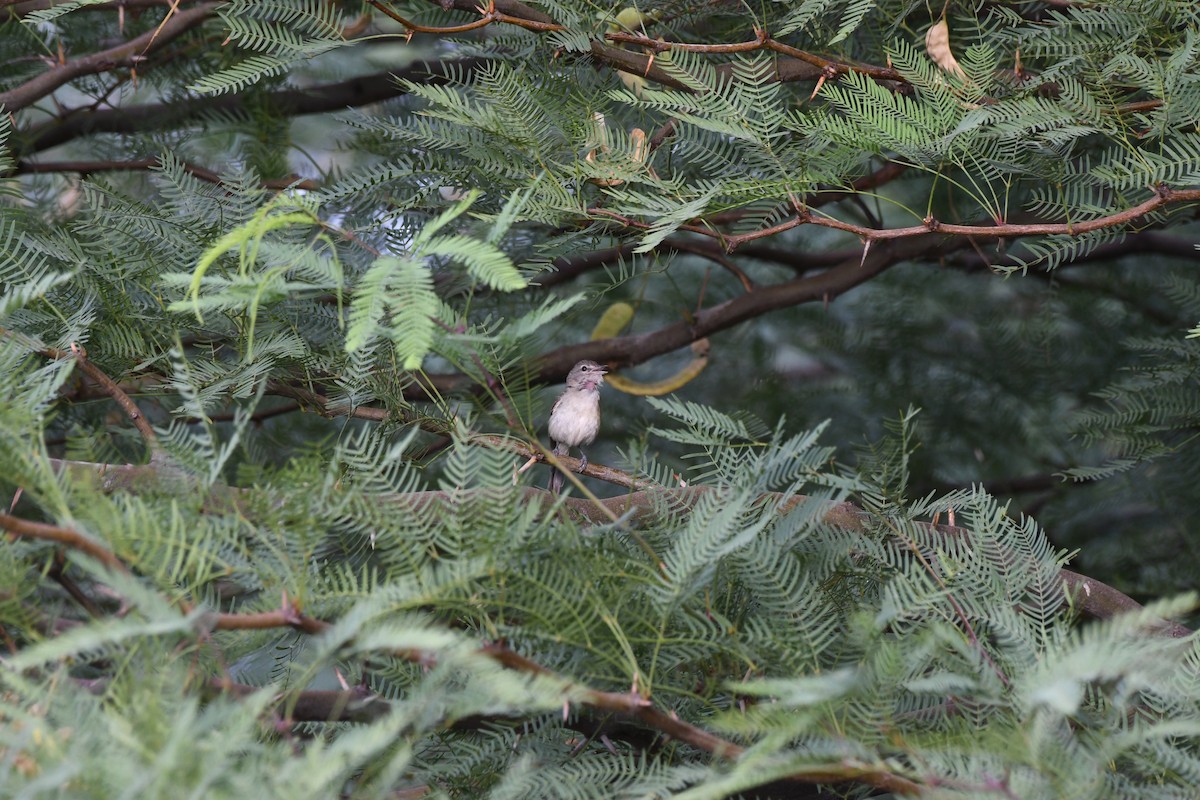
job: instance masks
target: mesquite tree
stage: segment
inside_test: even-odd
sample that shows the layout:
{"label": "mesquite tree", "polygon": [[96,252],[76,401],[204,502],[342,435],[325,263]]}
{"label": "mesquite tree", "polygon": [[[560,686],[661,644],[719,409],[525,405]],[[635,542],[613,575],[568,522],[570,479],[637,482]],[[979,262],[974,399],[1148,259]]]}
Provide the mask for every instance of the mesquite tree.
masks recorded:
{"label": "mesquite tree", "polygon": [[[1200,174],[1200,11],[1185,0],[1119,0],[920,4],[866,0],[596,6],[575,1],[0,0],[0,529],[0,765],[16,794],[77,797],[762,796],[1182,797],[1200,783],[1200,653],[1185,626],[1191,595],[1140,605],[1109,582],[1149,598],[1186,588],[1195,570],[1197,349],[1187,330],[1200,315],[1194,246]],[[582,358],[608,367],[601,443],[588,464],[547,451],[543,427],[555,384]],[[543,490],[551,470],[564,474],[565,495]]]}

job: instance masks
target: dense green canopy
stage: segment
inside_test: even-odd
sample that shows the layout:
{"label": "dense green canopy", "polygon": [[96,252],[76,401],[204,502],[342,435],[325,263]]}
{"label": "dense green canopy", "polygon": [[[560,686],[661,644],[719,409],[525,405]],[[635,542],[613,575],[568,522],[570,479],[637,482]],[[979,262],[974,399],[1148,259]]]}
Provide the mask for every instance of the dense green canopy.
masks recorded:
{"label": "dense green canopy", "polygon": [[[872,0],[595,6],[584,2],[245,0],[0,0],[0,530],[0,784],[22,797],[822,797],[1187,798],[1200,782],[1200,650],[1189,630],[1200,551],[1197,228],[1200,186],[1200,10],[1185,0],[1019,0],[939,6]],[[567,371],[583,358],[610,369],[590,465],[547,452],[546,417]],[[566,495],[544,490],[552,469],[566,473]]]}

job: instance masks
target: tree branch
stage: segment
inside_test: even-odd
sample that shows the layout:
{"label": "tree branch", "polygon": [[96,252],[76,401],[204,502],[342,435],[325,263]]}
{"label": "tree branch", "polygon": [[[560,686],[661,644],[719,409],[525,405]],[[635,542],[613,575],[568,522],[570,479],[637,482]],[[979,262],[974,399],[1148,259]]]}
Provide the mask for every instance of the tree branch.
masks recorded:
{"label": "tree branch", "polygon": [[[555,498],[542,489],[527,487],[522,490],[525,501],[550,507],[559,502],[586,523],[607,524],[613,516],[628,516],[630,523],[636,525],[641,518],[659,513],[664,503],[673,508],[688,509],[710,488],[703,486],[681,488],[648,487],[598,501],[606,507],[602,513],[593,500],[575,497]],[[175,480],[176,476],[164,476],[162,468],[156,465],[118,465],[72,461],[50,460],[55,469],[70,470],[80,478],[91,475],[101,478],[103,492],[153,490],[165,479]],[[1078,608],[1086,616],[1093,619],[1107,619],[1118,613],[1138,611],[1144,607],[1120,591],[1095,579],[1063,568],[1059,576],[1072,593]],[[29,522],[0,513],[0,526],[16,535],[56,541],[126,570],[111,552],[73,530]],[[319,632],[323,623],[306,618],[293,608],[290,612],[285,610],[241,615],[219,615],[222,629],[277,627],[292,627]],[[868,518],[866,512],[849,502],[829,505],[824,514],[825,523],[853,530],[860,529]],[[378,502],[408,509],[421,508],[445,496],[445,492],[430,491],[380,496]],[[216,504],[244,513],[248,510],[234,499],[242,490],[226,486],[215,488]],[[1167,622],[1163,632],[1176,637],[1189,633],[1184,626]],[[504,440],[506,448],[523,455],[535,452],[513,440]],[[797,494],[781,506],[782,514],[810,498]],[[948,525],[937,525],[938,530],[948,536],[966,535],[964,529]],[[484,444],[498,446],[492,437],[480,436]],[[564,464],[575,467],[579,460],[563,457]],[[11,527],[4,520],[14,520],[24,524]],[[591,465],[583,474],[593,475]],[[594,465],[598,471],[609,468]]]}
{"label": "tree branch", "polygon": [[698,312],[690,319],[647,333],[567,345],[542,355],[538,360],[535,370],[538,379],[548,382],[561,379],[578,360],[587,359],[623,365],[640,364],[656,356],[679,349],[708,336],[769,312],[813,301],[827,302],[880,274],[901,261],[944,253],[964,245],[940,236],[929,235],[871,248],[864,258],[854,257],[827,271],[754,290]]}
{"label": "tree branch", "polygon": [[[537,357],[531,364],[517,365],[516,370],[529,369],[532,381],[547,383],[561,381],[578,360],[589,359],[612,365],[632,366],[687,346],[710,335],[769,312],[813,301],[828,302],[878,275],[896,263],[923,258],[937,258],[967,245],[967,240],[929,234],[924,237],[888,242],[872,248],[864,255],[858,251],[833,268],[812,276],[802,276],[787,282],[761,287],[690,316],[687,320],[646,333],[566,345]],[[464,374],[423,375],[422,379],[429,382],[429,389],[417,384],[405,389],[405,397],[414,402],[430,401],[435,395],[466,392],[472,388],[472,380]]]}
{"label": "tree branch", "polygon": [[[920,225],[882,229],[853,224],[830,217],[812,214],[808,208],[800,208],[794,217],[772,226],[736,235],[724,233],[713,219],[700,218],[678,226],[680,230],[720,240],[729,253],[746,243],[777,235],[805,225],[825,227],[853,234],[864,242],[864,253],[876,242],[924,236],[931,233],[988,240],[1037,236],[1077,236],[1087,233],[1136,223],[1148,214],[1165,206],[1200,201],[1200,190],[1158,186],[1153,197],[1133,207],[1101,217],[1066,223],[998,223],[985,225],[971,225],[947,223],[928,216]],[[650,231],[654,225],[596,206],[587,209],[587,215],[604,220],[612,220],[631,230]]]}
{"label": "tree branch", "polygon": [[[1142,256],[1150,252],[1188,260],[1193,263],[1197,257],[1196,245],[1193,237],[1175,236],[1156,230],[1131,231],[1121,240],[1103,244],[1088,252],[1073,256],[1069,262],[1062,263],[1055,268],[1055,274],[1067,269],[1114,260],[1129,256]],[[951,263],[969,270],[988,270],[998,267],[1019,267],[1021,262],[1011,255],[992,258],[986,258],[975,252],[961,252]]]}
{"label": "tree branch", "polygon": [[17,111],[50,94],[73,79],[86,75],[99,73],[118,67],[133,67],[149,53],[159,49],[166,44],[207,20],[222,3],[209,1],[195,8],[171,14],[160,26],[120,45],[59,64],[16,88],[0,94],[0,105],[9,113]]}
{"label": "tree branch", "polygon": [[[43,348],[37,351],[41,355],[56,360],[74,358],[78,367],[102,389],[123,410],[150,450],[150,460],[154,464],[163,456],[155,432],[137,405],[117,383],[87,358],[86,349],[73,346],[72,350],[62,350],[55,348]],[[8,331],[0,327],[0,335],[8,335]]]}
{"label": "tree branch", "polygon": [[[83,135],[102,132],[133,133],[155,128],[181,127],[207,115],[229,115],[243,113],[251,98],[241,93],[229,94],[156,104],[135,105],[98,111],[75,109],[52,121],[30,127],[14,135],[16,151],[26,155],[53,147]],[[407,91],[398,79],[434,85],[445,84],[452,74],[469,73],[488,63],[487,59],[473,57],[443,62],[421,61],[402,71],[386,71],[334,83],[299,89],[288,89],[252,95],[255,106],[261,105],[280,115],[293,116],[321,113],[366,105],[404,95]]]}
{"label": "tree branch", "polygon": [[848,64],[803,51],[780,42],[769,36],[765,29],[755,27],[753,39],[735,43],[717,44],[670,42],[639,34],[620,32],[607,33],[605,37],[608,41],[635,45],[658,54],[672,50],[711,54],[753,52],[759,50],[770,50],[809,65],[817,70],[813,78],[820,74],[830,78],[852,72],[864,74],[876,80],[904,84],[909,81],[895,68]]}
{"label": "tree branch", "polygon": [[330,623],[303,614],[285,597],[285,605],[276,611],[253,613],[219,613],[215,615],[214,630],[257,630],[290,627],[311,635],[318,635],[332,627]]}
{"label": "tree branch", "polygon": [[22,519],[0,511],[0,527],[12,534],[20,537],[55,542],[76,550],[100,562],[114,571],[128,573],[128,568],[108,547],[73,529]]}
{"label": "tree branch", "polygon": [[[1076,222],[1058,223],[999,223],[991,225],[966,225],[941,222],[931,217],[926,219],[921,225],[889,229],[875,229],[843,222],[835,219],[804,214],[776,227],[780,230],[804,224],[813,224],[852,233],[869,242],[926,235],[931,232],[986,240],[1032,236],[1074,236],[1134,223],[1150,213],[1168,205],[1200,201],[1200,189],[1175,189],[1159,185],[1152,197],[1133,207],[1108,215]],[[778,231],[771,228],[746,234],[727,237],[728,248],[733,249],[743,241],[749,241]]]}

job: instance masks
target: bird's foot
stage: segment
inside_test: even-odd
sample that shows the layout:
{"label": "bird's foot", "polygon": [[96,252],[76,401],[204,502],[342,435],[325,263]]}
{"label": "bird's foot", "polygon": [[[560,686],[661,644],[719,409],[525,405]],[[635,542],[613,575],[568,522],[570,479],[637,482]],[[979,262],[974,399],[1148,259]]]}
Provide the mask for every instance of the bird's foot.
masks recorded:
{"label": "bird's foot", "polygon": [[581,451],[580,463],[577,472],[581,473],[585,471],[589,463],[587,456]]}

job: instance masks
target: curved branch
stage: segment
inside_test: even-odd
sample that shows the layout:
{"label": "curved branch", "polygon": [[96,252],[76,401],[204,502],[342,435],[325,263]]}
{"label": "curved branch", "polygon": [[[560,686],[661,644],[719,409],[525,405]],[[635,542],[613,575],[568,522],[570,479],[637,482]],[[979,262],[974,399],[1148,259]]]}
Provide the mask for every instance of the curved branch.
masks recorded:
{"label": "curved branch", "polygon": [[694,255],[714,262],[736,277],[746,292],[754,291],[756,287],[752,279],[721,250],[710,243],[706,246],[700,242],[694,242],[681,239],[676,239],[670,243],[670,247],[676,250]]}
{"label": "curved branch", "polygon": [[692,342],[769,312],[813,301],[827,302],[882,273],[896,263],[917,258],[932,258],[966,245],[964,241],[927,233],[927,235],[874,247],[861,260],[858,255],[825,272],[758,289],[698,312],[690,319],[647,333],[564,346],[540,357],[535,370],[537,377],[546,382],[561,379],[578,360],[587,359],[629,366],[642,363],[656,356],[689,346]]}
{"label": "curved branch", "polygon": [[129,569],[109,548],[74,529],[22,519],[0,511],[0,527],[12,534],[20,537],[55,542],[80,552],[98,561],[116,572],[128,573]]}
{"label": "curved branch", "polygon": [[[26,155],[53,147],[81,136],[99,132],[132,133],[154,128],[182,127],[208,115],[230,115],[244,112],[249,98],[240,93],[222,95],[158,104],[135,105],[92,112],[87,108],[73,110],[52,121],[36,125],[14,134],[17,151]],[[335,111],[367,105],[407,94],[401,79],[437,86],[447,82],[451,76],[472,72],[488,62],[486,58],[472,57],[442,62],[421,61],[402,71],[385,71],[328,84],[299,89],[287,89],[255,95],[253,102],[262,105],[283,116],[297,116]]]}
{"label": "curved branch", "polygon": [[[1106,216],[1066,223],[1000,223],[992,225],[965,225],[942,222],[931,217],[926,219],[921,225],[889,229],[875,229],[843,222],[830,218],[804,214],[780,226],[794,227],[801,224],[813,224],[852,233],[869,242],[918,236],[933,232],[984,239],[1014,238],[1029,236],[1074,236],[1134,223],[1148,214],[1168,205],[1200,201],[1200,189],[1175,189],[1159,185],[1152,197],[1135,206]],[[731,250],[741,242],[771,234],[765,230],[726,239]]]}
{"label": "curved branch", "polygon": [[[654,59],[649,55],[633,52],[596,40],[592,42],[590,53],[593,60],[615,69],[640,76],[650,81],[682,91],[695,92],[694,88],[654,65]],[[815,80],[821,77],[823,71],[818,67],[787,56],[775,59],[773,66],[776,80],[781,83]],[[650,149],[655,151],[669,132],[665,127],[651,139]],[[732,72],[733,64],[721,64],[716,67],[716,74],[726,77]]]}
{"label": "curved branch", "polygon": [[195,8],[171,14],[163,24],[129,41],[108,49],[62,63],[16,88],[0,94],[0,106],[10,113],[21,109],[48,95],[75,78],[106,71],[116,67],[133,67],[149,53],[159,49],[166,44],[207,20],[222,3],[209,2]]}
{"label": "curved branch", "polygon": [[[500,644],[487,644],[478,649],[481,654],[512,670],[548,678],[560,683],[566,696],[580,698],[582,704],[593,709],[634,717],[653,728],[715,756],[723,758],[736,758],[744,752],[743,747],[655,707],[650,700],[637,693],[606,692],[583,686]],[[254,629],[290,627],[316,636],[332,627],[331,623],[300,614],[285,597],[284,606],[276,611],[248,614],[216,614],[216,628],[223,630]],[[880,788],[909,792],[916,791],[920,786],[905,778],[875,767],[863,765],[832,764],[824,769],[801,771],[789,777],[793,780],[805,782],[855,781]],[[395,657],[425,665],[436,665],[437,653],[422,649],[406,649],[391,653]]]}
{"label": "curved branch", "polygon": [[542,289],[565,283],[593,269],[599,268],[609,263],[623,259],[632,255],[637,246],[636,242],[587,252],[582,255],[561,256],[552,261],[555,271],[538,276],[530,285],[530,289]]}
{"label": "curved branch", "polygon": [[[813,301],[827,302],[880,274],[893,265],[908,260],[938,258],[968,245],[967,239],[928,234],[922,237],[887,242],[872,248],[865,255],[856,253],[833,268],[812,276],[802,276],[786,282],[756,289],[692,315],[686,320],[646,333],[566,345],[537,357],[526,367],[533,382],[551,383],[563,380],[573,365],[584,358],[615,366],[632,366],[687,346],[710,335],[769,312]],[[472,389],[472,380],[464,374],[422,375],[431,388],[415,384],[405,389],[405,397],[415,402],[430,401],[440,394],[466,392]]]}
{"label": "curved branch", "polygon": [[[718,226],[715,219],[699,217],[692,222],[679,225],[677,229],[720,240],[729,253],[746,243],[773,236],[806,225],[830,228],[852,234],[861,239],[868,250],[874,242],[920,237],[933,233],[987,240],[1040,236],[1074,236],[1138,223],[1145,216],[1168,205],[1200,202],[1200,189],[1175,189],[1159,185],[1152,197],[1133,207],[1101,217],[1066,223],[1011,223],[1001,222],[985,225],[950,224],[928,216],[920,225],[882,229],[853,224],[830,217],[812,214],[807,208],[800,208],[796,216],[775,225],[736,235],[726,234]],[[631,230],[650,231],[654,225],[594,205],[586,211],[590,216],[614,221]]]}
{"label": "curved branch", "polygon": [[[554,18],[536,9],[517,0],[492,0],[488,5],[500,14],[543,25],[556,25]],[[479,13],[481,3],[477,0],[430,0],[437,6],[444,9],[455,8],[459,10],[475,13]]]}
{"label": "curved branch", "polygon": [[[1120,591],[1099,581],[1065,568],[1060,568],[1060,577],[1070,592],[1077,607],[1087,616],[1093,619],[1108,619],[1122,613],[1130,613],[1142,610],[1143,606]],[[1165,619],[1156,627],[1157,631],[1172,638],[1185,638],[1193,632],[1182,624]]]}
{"label": "curved branch", "polygon": [[605,38],[610,41],[636,45],[656,53],[674,50],[702,53],[738,53],[762,50],[770,50],[808,64],[817,70],[813,77],[821,75],[833,77],[851,72],[864,74],[877,80],[903,84],[909,82],[900,72],[890,67],[863,66],[843,63],[794,48],[771,38],[763,28],[755,28],[753,39],[731,44],[713,44],[670,42],[639,34],[620,32],[608,33]]}
{"label": "curved branch", "polygon": [[[123,389],[102,370],[88,359],[86,350],[73,344],[71,350],[63,350],[51,347],[35,348],[35,352],[44,357],[55,360],[74,359],[78,368],[100,387],[125,413],[146,444],[151,453],[151,463],[156,463],[161,457],[161,451],[155,432],[137,405]],[[0,336],[20,336],[1,327]]]}
{"label": "curved branch", "polygon": [[312,635],[319,635],[332,627],[330,623],[303,614],[287,602],[283,608],[274,611],[254,613],[220,613],[215,615],[214,628],[218,630],[259,630],[286,627],[290,627]]}

